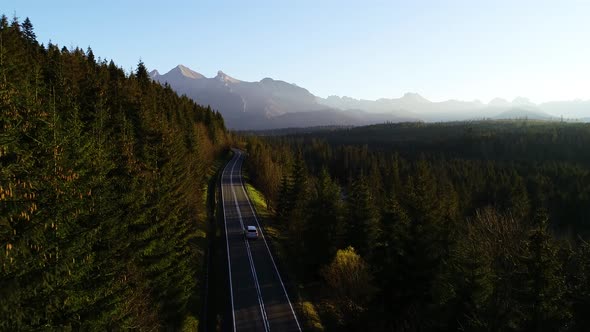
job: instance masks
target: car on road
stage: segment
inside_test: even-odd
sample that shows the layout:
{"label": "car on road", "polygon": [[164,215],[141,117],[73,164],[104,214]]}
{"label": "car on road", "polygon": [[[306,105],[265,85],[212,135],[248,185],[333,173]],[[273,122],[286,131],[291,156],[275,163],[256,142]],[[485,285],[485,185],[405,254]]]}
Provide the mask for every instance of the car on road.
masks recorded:
{"label": "car on road", "polygon": [[247,226],[247,230],[245,232],[246,238],[251,239],[257,239],[258,237],[258,232],[255,226]]}

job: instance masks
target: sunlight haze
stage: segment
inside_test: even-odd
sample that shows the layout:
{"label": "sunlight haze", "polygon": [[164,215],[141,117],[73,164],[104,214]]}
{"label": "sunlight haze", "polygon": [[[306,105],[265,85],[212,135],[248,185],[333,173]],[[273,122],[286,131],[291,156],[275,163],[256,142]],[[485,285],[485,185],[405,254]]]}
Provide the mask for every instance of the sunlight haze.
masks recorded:
{"label": "sunlight haze", "polygon": [[590,3],[585,1],[280,1],[113,1],[89,2],[65,1],[21,1],[7,0],[1,5],[4,12],[22,18],[30,16],[40,43],[52,42],[67,47],[92,48],[96,56],[112,58],[128,72],[141,58],[148,68],[164,73],[180,63],[210,78],[219,70],[246,81],[256,81],[269,77],[297,84],[322,97],[333,95],[370,99],[399,97],[406,92],[416,92],[433,101],[452,99],[489,101],[496,97],[511,100],[520,95],[538,103],[553,100],[590,99],[590,45],[587,40],[590,33]]}

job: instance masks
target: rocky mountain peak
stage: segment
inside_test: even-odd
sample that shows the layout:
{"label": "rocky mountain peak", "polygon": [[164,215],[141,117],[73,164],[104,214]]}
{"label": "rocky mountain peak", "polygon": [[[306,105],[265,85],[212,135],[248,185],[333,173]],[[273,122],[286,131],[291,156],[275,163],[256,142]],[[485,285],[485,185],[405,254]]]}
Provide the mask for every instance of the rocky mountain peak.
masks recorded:
{"label": "rocky mountain peak", "polygon": [[153,71],[149,72],[149,76],[152,78],[154,78],[161,75],[160,74],[157,70],[151,70]]}
{"label": "rocky mountain peak", "polygon": [[427,103],[430,101],[428,100],[420,95],[421,94],[410,92],[406,92],[401,99],[414,102]]}
{"label": "rocky mountain peak", "polygon": [[224,73],[224,72],[220,70],[217,72],[217,76],[214,78],[225,83],[237,83],[241,82],[241,81],[230,76]]}
{"label": "rocky mountain peak", "polygon": [[187,67],[181,64],[179,64],[179,65],[172,69],[168,74],[174,74],[183,76],[188,78],[195,79],[200,79],[205,78],[202,74],[198,73]]}

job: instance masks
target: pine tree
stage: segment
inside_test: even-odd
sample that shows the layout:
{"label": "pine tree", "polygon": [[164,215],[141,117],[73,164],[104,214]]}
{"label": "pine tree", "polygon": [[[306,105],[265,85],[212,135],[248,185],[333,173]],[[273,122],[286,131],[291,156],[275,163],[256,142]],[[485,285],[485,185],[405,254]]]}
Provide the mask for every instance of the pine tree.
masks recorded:
{"label": "pine tree", "polygon": [[365,177],[362,176],[353,182],[347,202],[348,204],[348,214],[346,228],[346,238],[347,244],[357,248],[360,254],[365,257],[370,254],[379,236],[381,231],[379,223],[379,217],[374,198],[370,190]]}
{"label": "pine tree", "polygon": [[573,254],[572,265],[570,272],[570,277],[568,293],[568,297],[572,305],[572,324],[573,322],[572,329],[575,330],[584,331],[590,329],[590,317],[589,313],[590,303],[590,243],[582,240]]}
{"label": "pine tree", "polygon": [[276,211],[276,218],[279,222],[284,224],[287,222],[289,214],[292,208],[292,200],[291,196],[292,188],[290,176],[289,172],[284,172],[281,178],[281,181],[279,189],[278,199]]}
{"label": "pine tree", "polygon": [[327,264],[329,259],[335,254],[336,249],[341,242],[342,226],[342,205],[340,189],[338,185],[331,179],[326,169],[321,172],[313,191],[312,197],[310,200],[308,209],[309,213],[307,231],[305,238],[307,252],[306,255],[310,272],[315,272],[319,266]]}
{"label": "pine tree", "polygon": [[[196,272],[202,260],[202,244],[194,242],[199,221],[204,221],[204,203],[200,198],[207,175],[205,171],[223,148],[214,144],[212,135],[202,122],[206,109],[147,80],[139,82],[137,76],[144,78],[140,67],[137,75],[128,76],[112,62],[97,64],[89,48],[87,55],[79,48],[70,50],[51,44],[45,50],[37,44],[29,19],[20,25],[16,19],[9,25],[4,15],[0,23],[0,137],[0,242],[5,249],[0,255],[0,330],[117,330],[131,327],[141,329],[177,326],[189,313],[189,299],[198,297]],[[225,131],[223,126],[212,118],[213,133],[222,142]]]}
{"label": "pine tree", "polygon": [[523,292],[528,314],[526,328],[537,331],[554,331],[564,328],[571,317],[570,309],[565,297],[566,288],[562,265],[558,255],[558,248],[548,230],[548,219],[545,211],[539,211],[535,217],[535,226],[529,236],[527,243],[527,255],[523,258],[528,269],[528,276]]}
{"label": "pine tree", "polygon": [[372,256],[369,261],[375,274],[375,282],[379,289],[382,297],[382,306],[379,313],[388,317],[384,319],[386,325],[392,326],[396,326],[395,321],[399,318],[405,298],[402,280],[405,269],[405,262],[408,254],[406,245],[411,241],[409,231],[411,221],[405,210],[399,203],[395,196],[392,195],[387,198],[386,204],[381,215],[381,219],[382,231],[375,245]]}
{"label": "pine tree", "polygon": [[33,30],[33,26],[29,18],[27,17],[21,26],[22,26],[24,36],[27,41],[31,44],[35,44],[37,43],[36,38],[36,36]]}

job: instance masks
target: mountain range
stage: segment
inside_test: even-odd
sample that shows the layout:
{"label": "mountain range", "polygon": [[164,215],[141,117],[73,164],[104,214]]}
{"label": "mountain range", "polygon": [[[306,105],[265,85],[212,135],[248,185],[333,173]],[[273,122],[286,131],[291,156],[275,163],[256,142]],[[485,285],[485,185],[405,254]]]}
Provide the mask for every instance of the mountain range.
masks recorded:
{"label": "mountain range", "polygon": [[250,82],[239,80],[219,71],[215,77],[209,78],[183,65],[179,65],[162,76],[157,70],[150,71],[150,78],[163,84],[167,82],[177,93],[186,95],[202,105],[208,105],[222,113],[228,128],[240,130],[251,130],[296,127],[323,126],[352,126],[388,122],[415,121],[448,121],[490,118],[507,118],[556,119],[561,117],[578,119],[587,118],[590,113],[590,101],[560,101],[536,104],[521,96],[512,101],[496,98],[485,104],[479,101],[467,101],[451,100],[439,102],[432,102],[416,93],[407,93],[399,98],[383,98],[376,100],[365,100],[348,97],[330,96],[326,98],[317,97],[304,88],[279,80],[265,78],[257,82]]}

